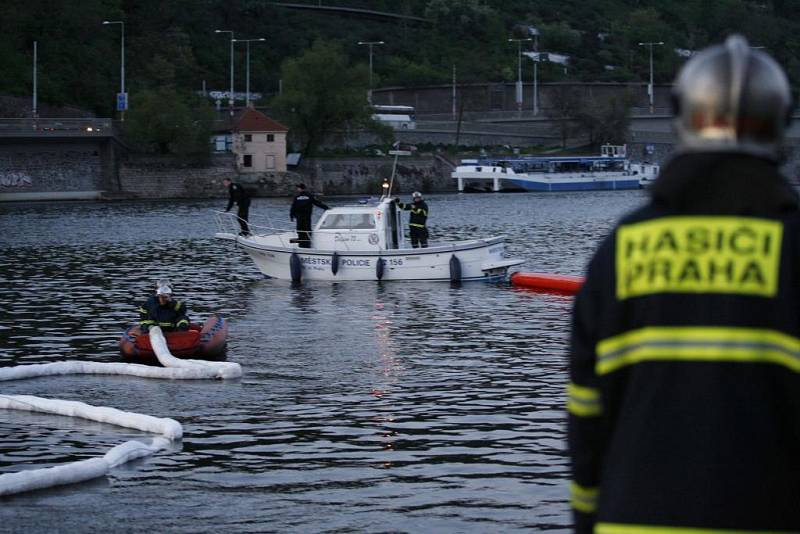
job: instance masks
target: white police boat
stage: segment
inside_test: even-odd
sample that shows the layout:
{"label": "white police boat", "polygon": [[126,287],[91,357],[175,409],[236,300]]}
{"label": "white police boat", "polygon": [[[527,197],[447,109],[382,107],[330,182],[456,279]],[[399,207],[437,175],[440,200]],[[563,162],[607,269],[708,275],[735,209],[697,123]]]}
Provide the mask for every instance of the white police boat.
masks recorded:
{"label": "white police boat", "polygon": [[313,230],[310,249],[298,247],[297,232],[250,224],[251,235],[237,235],[238,223],[235,213],[217,212],[217,238],[234,241],[249,254],[264,276],[297,282],[305,280],[352,281],[381,280],[386,281],[405,280],[428,281],[498,281],[505,278],[510,267],[521,264],[525,260],[505,258],[505,238],[501,236],[459,241],[432,243],[426,248],[412,248],[404,241],[402,212],[391,198],[386,196],[371,204],[335,207],[325,211]]}

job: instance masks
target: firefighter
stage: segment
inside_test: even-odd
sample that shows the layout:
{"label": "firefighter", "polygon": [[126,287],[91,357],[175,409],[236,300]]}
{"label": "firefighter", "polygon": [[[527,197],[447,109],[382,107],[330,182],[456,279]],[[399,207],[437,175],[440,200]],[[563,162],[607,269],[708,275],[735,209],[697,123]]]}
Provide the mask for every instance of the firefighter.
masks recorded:
{"label": "firefighter", "polygon": [[424,201],[420,192],[416,191],[412,193],[412,204],[401,203],[399,199],[394,199],[400,209],[410,212],[409,225],[410,237],[413,249],[418,247],[427,248],[428,244],[428,231],[426,225],[427,218],[429,213],[427,204]]}
{"label": "firefighter", "polygon": [[572,466],[571,499],[577,532],[623,533],[800,531],[800,292],[800,215],[796,193],[779,172],[780,148],[791,110],[790,88],[784,71],[767,53],[750,48],[744,38],[732,35],[722,44],[701,51],[684,65],[673,88],[679,146],[652,187],[650,203],[623,218],[590,261],[585,283],[574,304],[570,354],[570,382],[567,389],[568,443]]}
{"label": "firefighter", "polygon": [[151,326],[159,326],[163,331],[188,330],[189,322],[185,303],[172,299],[173,292],[170,282],[161,279],[156,285],[156,291],[138,310],[140,314],[140,328],[142,332],[148,332]]}
{"label": "firefighter", "polygon": [[228,203],[225,211],[228,212],[235,203],[238,207],[237,218],[241,230],[239,235],[246,236],[250,235],[248,222],[249,216],[249,210],[251,199],[249,192],[241,185],[232,181],[231,179],[227,177],[223,179],[223,185],[228,189],[229,197]]}
{"label": "firefighter", "polygon": [[324,210],[330,209],[327,205],[315,198],[313,194],[307,191],[305,184],[300,183],[296,185],[296,192],[290,210],[290,220],[296,220],[296,228],[298,236],[297,240],[299,248],[311,248],[311,221],[313,208],[315,205]]}

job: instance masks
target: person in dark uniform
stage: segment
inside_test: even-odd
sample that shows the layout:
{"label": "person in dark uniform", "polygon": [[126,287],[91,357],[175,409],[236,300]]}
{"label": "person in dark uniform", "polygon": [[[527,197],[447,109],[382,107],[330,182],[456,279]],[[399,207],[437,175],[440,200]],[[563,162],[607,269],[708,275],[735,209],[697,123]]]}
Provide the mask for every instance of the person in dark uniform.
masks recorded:
{"label": "person in dark uniform", "polygon": [[248,222],[250,202],[250,195],[246,189],[238,183],[234,183],[231,179],[227,177],[223,179],[223,184],[228,188],[229,196],[228,204],[225,210],[227,213],[235,203],[238,207],[237,216],[241,231],[240,234],[245,236],[250,234]]}
{"label": "person in dark uniform", "polygon": [[146,334],[151,326],[159,326],[163,331],[188,330],[189,322],[185,303],[172,299],[172,289],[170,283],[164,279],[157,283],[156,294],[149,297],[147,301],[138,308],[140,316],[140,330]]}
{"label": "person in dark uniform", "polygon": [[290,210],[290,220],[296,220],[296,227],[298,235],[298,246],[302,248],[311,248],[311,222],[313,207],[315,205],[325,210],[331,209],[327,205],[315,198],[313,194],[307,191],[305,184],[301,183],[296,185],[296,192]]}
{"label": "person in dark uniform", "polygon": [[413,248],[419,248],[417,247],[427,248],[428,244],[428,231],[426,225],[427,218],[429,213],[427,204],[424,201],[420,192],[416,191],[412,193],[412,204],[401,203],[398,199],[394,199],[400,209],[410,212],[409,227],[411,243]]}
{"label": "person in dark uniform", "polygon": [[702,50],[684,65],[673,87],[679,146],[652,186],[650,203],[623,218],[601,245],[588,266],[586,280],[574,303],[567,396],[569,454],[572,465],[571,499],[577,533],[758,532],[800,532],[800,212],[797,195],[779,171],[781,145],[792,107],[789,82],[782,68],[766,53],[750,48],[744,38],[731,35],[724,44]]}

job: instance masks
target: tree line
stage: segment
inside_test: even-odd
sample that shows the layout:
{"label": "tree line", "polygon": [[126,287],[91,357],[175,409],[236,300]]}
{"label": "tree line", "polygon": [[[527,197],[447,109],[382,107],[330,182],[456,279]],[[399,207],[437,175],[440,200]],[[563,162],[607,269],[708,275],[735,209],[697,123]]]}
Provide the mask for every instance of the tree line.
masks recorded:
{"label": "tree line", "polygon": [[[308,5],[338,6],[408,15],[425,21],[347,16],[308,10],[294,10],[261,0],[83,0],[79,3],[44,0],[6,0],[0,26],[0,95],[31,95],[32,42],[38,42],[38,98],[48,104],[78,106],[100,116],[112,116],[120,83],[120,25],[102,25],[103,21],[125,21],[126,90],[130,93],[132,140],[141,150],[185,154],[203,151],[203,136],[193,133],[211,123],[213,102],[198,95],[201,89],[228,90],[230,70],[230,34],[214,30],[233,31],[236,39],[265,38],[264,43],[253,43],[250,52],[250,86],[292,130],[302,149],[314,151],[329,130],[345,123],[368,124],[368,112],[361,97],[369,84],[368,51],[359,41],[385,41],[373,50],[373,84],[377,86],[414,86],[449,83],[455,65],[459,83],[516,80],[517,48],[508,38],[526,38],[524,49],[569,55],[568,67],[553,63],[540,63],[540,81],[647,81],[649,77],[649,50],[639,42],[664,42],[654,48],[653,67],[655,82],[670,82],[687,55],[734,32],[743,33],[754,46],[764,47],[783,64],[794,84],[800,75],[800,2],[789,0],[688,0],[681,2],[658,2],[650,0],[508,0],[497,2],[474,0],[307,0]],[[244,92],[245,46],[234,46],[235,90]]]}

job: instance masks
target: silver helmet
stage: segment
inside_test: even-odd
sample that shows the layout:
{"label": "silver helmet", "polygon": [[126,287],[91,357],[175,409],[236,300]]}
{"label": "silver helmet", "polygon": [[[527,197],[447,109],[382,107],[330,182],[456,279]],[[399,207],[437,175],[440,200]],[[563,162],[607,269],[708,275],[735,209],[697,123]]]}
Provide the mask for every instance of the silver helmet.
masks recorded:
{"label": "silver helmet", "polygon": [[680,149],[684,151],[721,151],[742,152],[773,159],[778,159],[785,129],[790,117],[792,99],[788,80],[782,68],[768,54],[750,48],[743,36],[732,35],[721,45],[712,46],[700,52],[687,62],[679,74],[673,89],[673,101],[676,107],[676,127],[680,142]]}

